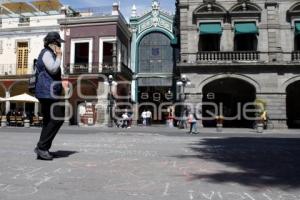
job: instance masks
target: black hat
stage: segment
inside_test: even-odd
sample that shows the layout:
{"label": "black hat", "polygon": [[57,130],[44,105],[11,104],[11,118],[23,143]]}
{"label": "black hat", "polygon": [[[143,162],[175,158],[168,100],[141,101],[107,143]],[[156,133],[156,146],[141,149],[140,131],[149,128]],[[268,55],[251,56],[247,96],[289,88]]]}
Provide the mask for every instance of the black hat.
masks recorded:
{"label": "black hat", "polygon": [[62,39],[61,38],[59,33],[57,32],[49,32],[45,38],[44,39],[45,42],[49,44],[50,43],[56,42],[61,43],[62,43],[66,42]]}

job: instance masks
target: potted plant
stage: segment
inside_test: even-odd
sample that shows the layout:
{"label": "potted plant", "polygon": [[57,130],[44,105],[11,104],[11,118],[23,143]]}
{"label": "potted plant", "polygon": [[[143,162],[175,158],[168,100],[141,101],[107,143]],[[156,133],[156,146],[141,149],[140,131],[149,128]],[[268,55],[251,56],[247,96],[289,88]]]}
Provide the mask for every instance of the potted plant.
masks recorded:
{"label": "potted plant", "polygon": [[262,133],[264,128],[264,124],[262,119],[261,118],[257,120],[257,125],[256,129],[257,127],[257,132],[260,133]]}
{"label": "potted plant", "polygon": [[223,125],[224,119],[225,118],[221,115],[217,115],[219,116],[216,116],[217,132],[222,132]]}
{"label": "potted plant", "polygon": [[256,116],[256,128],[258,133],[262,133],[264,128],[264,121],[262,115],[265,111],[266,107],[266,101],[265,101],[261,99],[256,99],[255,102],[255,106],[257,111]]}

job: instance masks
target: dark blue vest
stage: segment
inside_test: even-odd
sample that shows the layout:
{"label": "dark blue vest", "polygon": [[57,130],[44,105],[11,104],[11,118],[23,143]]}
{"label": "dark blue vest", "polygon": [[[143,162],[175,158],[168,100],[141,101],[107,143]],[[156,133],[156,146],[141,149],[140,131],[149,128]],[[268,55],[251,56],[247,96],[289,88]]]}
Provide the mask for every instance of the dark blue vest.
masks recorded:
{"label": "dark blue vest", "polygon": [[48,72],[42,59],[45,53],[45,52],[49,51],[52,55],[55,60],[56,56],[52,49],[48,48],[44,48],[41,52],[38,58],[36,68],[37,66],[37,77],[35,93],[36,98],[41,99],[56,99],[56,97],[52,95],[55,94],[56,96],[60,96],[62,92],[61,75],[61,69],[59,68],[58,72],[54,75],[53,75]]}

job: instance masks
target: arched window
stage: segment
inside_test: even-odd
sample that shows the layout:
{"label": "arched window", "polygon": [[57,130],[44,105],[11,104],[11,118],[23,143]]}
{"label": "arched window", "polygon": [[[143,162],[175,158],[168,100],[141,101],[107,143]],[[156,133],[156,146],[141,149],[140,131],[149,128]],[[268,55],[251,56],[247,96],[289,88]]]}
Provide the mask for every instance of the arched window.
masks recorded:
{"label": "arched window", "polygon": [[139,72],[142,73],[173,73],[173,49],[171,45],[171,41],[165,34],[158,32],[153,32],[149,34],[148,34],[141,39],[138,50],[139,55],[138,60],[139,58]]}
{"label": "arched window", "polygon": [[212,1],[205,1],[207,2],[201,5],[197,8],[195,10],[193,13],[194,22],[197,22],[198,19],[208,18],[212,18],[225,20],[226,19],[227,11],[224,7]]}
{"label": "arched window", "polygon": [[200,23],[199,28],[199,32],[200,36],[199,41],[199,51],[219,51],[220,49],[220,41],[222,33],[222,28],[220,23]]}
{"label": "arched window", "polygon": [[234,50],[237,51],[257,51],[257,44],[258,42],[257,38],[258,30],[255,22],[236,22],[234,26],[235,31],[234,46]]}
{"label": "arched window", "polygon": [[296,18],[300,19],[300,2],[297,3],[292,6],[291,7],[287,12],[287,19],[290,23],[293,19],[298,19]]}
{"label": "arched window", "polygon": [[295,35],[294,46],[294,50],[296,51],[300,51],[300,21],[296,21],[295,24]]}
{"label": "arched window", "polygon": [[295,3],[287,12],[287,20],[291,22],[292,24],[290,25],[294,26],[295,30],[294,43],[294,51],[300,51],[300,3]]}
{"label": "arched window", "polygon": [[[197,24],[199,31],[199,37],[198,50],[201,51],[220,51],[220,44],[222,32],[222,22],[226,21],[227,13],[226,9],[222,6],[218,4],[213,0],[204,0],[204,4],[200,5],[193,13],[193,19],[196,24]],[[215,22],[207,21],[208,17],[210,19],[214,19]]]}
{"label": "arched window", "polygon": [[257,5],[246,0],[244,0],[239,3],[233,6],[229,11],[230,17],[233,18],[238,17],[238,18],[242,17],[246,17],[252,19],[257,19],[259,22],[261,18],[261,15],[262,9]]}

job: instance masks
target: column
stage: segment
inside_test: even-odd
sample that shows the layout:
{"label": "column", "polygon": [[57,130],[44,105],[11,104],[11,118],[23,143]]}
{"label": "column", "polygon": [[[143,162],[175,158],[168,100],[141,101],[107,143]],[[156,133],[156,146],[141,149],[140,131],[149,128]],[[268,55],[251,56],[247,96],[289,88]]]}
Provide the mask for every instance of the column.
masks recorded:
{"label": "column", "polygon": [[181,62],[189,62],[189,56],[185,53],[189,53],[189,47],[188,40],[189,40],[188,36],[188,32],[187,27],[189,26],[188,22],[189,14],[188,16],[189,10],[188,12],[188,7],[189,6],[185,5],[180,8],[180,19],[181,27],[180,31],[181,47],[181,54],[180,56]]}
{"label": "column", "polygon": [[121,41],[118,40],[117,43],[117,68],[119,73],[121,71],[121,67],[122,59],[121,61],[122,56],[121,58],[122,55],[122,51],[121,53],[122,44]]}
{"label": "column", "polygon": [[117,60],[117,41],[113,41],[113,50],[112,54],[113,60],[113,69],[115,73],[117,70],[117,63],[118,65]]}
{"label": "column", "polygon": [[271,52],[269,57],[269,61],[271,62],[275,62],[282,61],[283,58],[281,46],[280,29],[280,27],[278,3],[274,1],[270,1],[265,4],[267,11],[267,21],[268,27],[272,27],[273,28],[268,28],[268,37],[269,41],[268,45],[269,47],[268,51]]}
{"label": "column", "polygon": [[[5,104],[5,114],[7,114],[10,110],[10,101],[6,101]],[[6,91],[5,97],[8,98],[10,97],[10,92],[8,91]]]}
{"label": "column", "polygon": [[[66,98],[65,101],[65,107],[64,105],[65,109],[65,113],[64,124],[62,125],[67,126],[71,125],[70,124],[70,118],[69,120],[70,113],[70,109],[72,109],[68,106],[70,106],[69,99]],[[73,113],[74,115],[74,112]]]}
{"label": "column", "polygon": [[133,73],[136,73],[136,44],[137,46],[136,41],[136,37],[137,37],[136,33],[137,29],[135,28],[132,29],[132,34],[131,49],[131,71],[132,69]]}
{"label": "column", "polygon": [[132,80],[131,89],[131,99],[133,102],[137,102],[137,92],[136,94],[137,88],[137,80]]}
{"label": "column", "polygon": [[34,114],[36,117],[39,111],[39,103],[34,103]]}
{"label": "column", "polygon": [[266,107],[268,114],[274,125],[274,128],[287,128],[287,124],[286,107],[286,94],[284,93],[280,93],[282,94],[257,94],[257,99],[261,99],[265,100],[267,104]]}
{"label": "column", "polygon": [[96,106],[97,117],[96,118],[96,126],[107,126],[109,121],[109,110],[108,106],[109,104],[108,100],[109,86],[105,84],[104,83],[105,80],[99,80],[98,85],[97,94],[97,98],[98,100]]}

